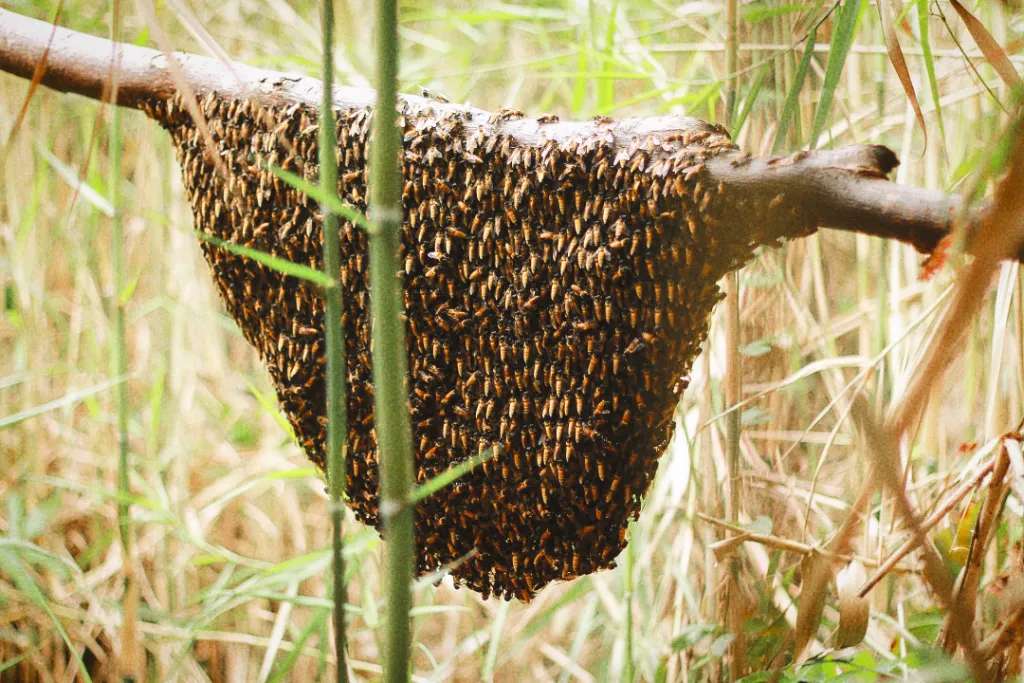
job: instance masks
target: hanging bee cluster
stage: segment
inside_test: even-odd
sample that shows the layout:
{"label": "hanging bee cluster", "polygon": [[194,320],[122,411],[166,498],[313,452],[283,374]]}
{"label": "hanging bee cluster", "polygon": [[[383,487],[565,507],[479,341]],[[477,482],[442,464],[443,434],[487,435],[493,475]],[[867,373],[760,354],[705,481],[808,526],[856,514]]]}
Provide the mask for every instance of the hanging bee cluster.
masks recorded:
{"label": "hanging bee cluster", "polygon": [[[653,135],[626,145],[616,141],[612,120],[596,120],[586,135],[544,141],[545,126],[559,126],[554,116],[536,123],[537,138],[527,143],[506,132],[523,115],[505,109],[487,119],[405,105],[400,122],[404,136],[403,278],[409,361],[409,399],[419,482],[493,446],[498,455],[416,506],[416,536],[420,574],[448,565],[456,579],[482,593],[527,599],[552,580],[574,578],[614,564],[671,433],[673,409],[706,333],[709,314],[720,295],[715,281],[752,254],[751,244],[726,242],[715,200],[722,190],[706,172],[705,161],[734,148],[722,130],[700,123],[672,135]],[[200,130],[180,98],[150,103],[146,110],[172,134],[198,231],[315,268],[321,268],[321,216],[315,202],[271,173],[273,165],[315,181],[317,173],[317,111],[307,104],[271,106],[207,95],[200,103],[209,133]],[[325,435],[323,304],[315,287],[206,242],[202,247],[227,308],[269,368],[284,412],[311,459],[323,468]],[[347,489],[350,504],[361,521],[378,526],[378,457],[374,428],[365,234],[346,221],[340,229],[349,416]],[[369,109],[338,111],[339,196],[366,211]]]}

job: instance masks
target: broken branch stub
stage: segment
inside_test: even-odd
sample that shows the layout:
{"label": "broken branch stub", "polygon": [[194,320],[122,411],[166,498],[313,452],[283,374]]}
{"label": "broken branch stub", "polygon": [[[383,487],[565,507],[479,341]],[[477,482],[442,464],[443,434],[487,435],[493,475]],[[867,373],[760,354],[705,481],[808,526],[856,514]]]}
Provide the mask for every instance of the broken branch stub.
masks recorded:
{"label": "broken branch stub", "polygon": [[[421,574],[450,564],[457,579],[483,593],[528,599],[547,583],[612,566],[670,435],[673,409],[707,332],[709,314],[721,296],[716,281],[748,260],[757,247],[831,226],[895,237],[928,251],[947,233],[957,199],[889,183],[884,177],[897,161],[886,148],[868,146],[757,161],[740,153],[720,128],[679,116],[564,123],[407,97],[400,102],[404,176],[402,241],[411,411],[419,482],[496,445],[499,455],[416,505],[416,534]],[[315,203],[269,170],[276,166],[311,180],[317,178],[316,81],[185,55],[169,57],[144,48],[122,46],[118,103],[143,110],[172,136],[198,231],[313,268],[321,268],[321,216]],[[313,286],[206,241],[201,245],[223,301],[270,371],[283,409],[308,455],[322,468],[325,436],[323,300]],[[349,416],[347,489],[357,517],[378,526],[377,453],[373,416],[365,234],[347,221],[340,230]],[[340,88],[336,90],[340,198],[367,211],[366,158],[372,91]],[[111,43],[60,29],[42,83],[96,98],[102,91]],[[29,77],[49,40],[51,26],[0,10],[0,69]],[[166,61],[176,59],[176,73],[200,98],[189,107],[177,92]],[[200,111],[206,123],[201,133],[192,114]]]}

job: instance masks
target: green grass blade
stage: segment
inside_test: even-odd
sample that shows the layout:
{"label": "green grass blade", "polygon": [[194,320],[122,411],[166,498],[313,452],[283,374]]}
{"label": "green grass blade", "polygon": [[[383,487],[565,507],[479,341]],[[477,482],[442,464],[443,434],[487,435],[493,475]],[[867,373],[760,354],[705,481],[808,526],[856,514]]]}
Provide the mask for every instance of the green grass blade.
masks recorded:
{"label": "green grass blade", "polygon": [[289,185],[305,194],[319,203],[325,208],[369,232],[373,231],[374,227],[363,213],[350,204],[342,200],[337,194],[315,184],[296,174],[279,167],[271,165],[267,167],[271,172]]}
{"label": "green grass blade", "polygon": [[281,258],[265,252],[227,241],[206,233],[196,231],[197,238],[238,256],[249,258],[275,271],[307,281],[324,288],[335,286],[335,281],[319,270]]}
{"label": "green grass blade", "polygon": [[778,5],[772,5],[765,1],[761,0],[744,6],[741,10],[742,19],[748,23],[754,24],[766,21],[774,18],[788,15],[806,10],[806,3],[789,3]]}
{"label": "green grass blade", "polygon": [[36,150],[44,159],[69,186],[76,189],[87,202],[106,217],[110,218],[114,217],[114,208],[108,200],[89,183],[78,176],[77,172],[54,155],[42,145],[37,143]]}
{"label": "green grass blade", "polygon": [[493,680],[494,672],[505,622],[509,611],[510,601],[501,601],[498,607],[497,612],[492,625],[490,636],[481,671],[481,680],[485,681],[489,681]]}
{"label": "green grass blade", "polygon": [[[290,674],[298,659],[302,655],[306,643],[312,634],[320,629],[325,622],[330,609],[320,609],[300,633],[298,638],[293,643],[293,647],[281,661],[278,667],[273,670],[267,680],[268,683],[278,683],[282,681],[290,680]],[[345,662],[339,661],[339,669],[343,668]]]}
{"label": "green grass blade", "polygon": [[814,118],[809,146],[814,149],[830,114],[834,98],[846,59],[854,39],[857,21],[863,0],[845,0],[840,9],[830,47],[824,80]]}
{"label": "green grass blade", "polygon": [[744,124],[755,105],[758,97],[762,91],[766,76],[769,70],[769,64],[759,70],[754,82],[748,95],[743,101],[739,112],[734,123],[731,125],[731,138],[736,139],[742,129]]}
{"label": "green grass blade", "polygon": [[485,461],[495,456],[498,447],[494,446],[449,468],[415,488],[409,498],[409,503],[415,503],[424,499],[446,487]]}
{"label": "green grass blade", "polygon": [[0,549],[0,570],[9,576],[19,591],[23,594],[48,617],[76,662],[83,678],[91,683],[91,678],[79,653],[64,627],[52,609],[47,598],[38,585],[21,559],[14,553],[4,549]]}
{"label": "green grass blade", "polygon": [[71,392],[62,397],[15,413],[4,417],[0,417],[0,430],[14,426],[18,424],[49,412],[73,405],[89,397],[107,390],[126,381],[126,377],[118,377],[81,390]]}
{"label": "green grass blade", "polygon": [[[608,16],[603,48],[599,60],[601,72],[607,72],[614,61],[614,44],[617,25],[618,0],[613,0]],[[597,76],[598,94],[597,103],[598,109],[606,109],[614,104],[615,94],[615,75],[608,73]]]}
{"label": "green grass blade", "polygon": [[916,0],[919,31],[919,39],[922,51],[922,55],[939,129],[943,150],[946,150],[946,136],[943,118],[940,92],[935,69],[934,60],[929,32],[929,12],[928,8],[929,0]]}
{"label": "green grass blade", "polygon": [[799,102],[799,96],[808,72],[815,45],[817,33],[817,25],[810,31],[805,44],[804,51],[793,79],[793,83],[786,97],[773,144],[773,152],[778,152],[784,148],[786,135],[789,130],[790,124],[796,115]]}

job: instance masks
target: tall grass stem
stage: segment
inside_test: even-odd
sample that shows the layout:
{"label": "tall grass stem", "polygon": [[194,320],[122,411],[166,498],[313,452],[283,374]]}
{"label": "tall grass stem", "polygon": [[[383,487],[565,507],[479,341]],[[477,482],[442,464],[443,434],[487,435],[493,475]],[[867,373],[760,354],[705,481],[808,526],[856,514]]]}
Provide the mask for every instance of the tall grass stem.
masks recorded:
{"label": "tall grass stem", "polygon": [[[332,578],[334,641],[337,662],[336,681],[347,681],[345,605],[347,596],[343,550],[344,495],[346,479],[347,402],[346,389],[346,364],[341,291],[338,281],[340,267],[339,216],[325,202],[320,205],[323,216],[323,269],[331,284],[325,288],[325,306],[324,321],[326,352],[327,432],[327,456],[332,542]],[[337,194],[338,185],[336,128],[332,98],[333,83],[334,17],[332,0],[321,0],[322,56],[322,94],[319,125],[319,181],[323,194]]]}
{"label": "tall grass stem", "polygon": [[[725,312],[726,362],[724,395],[726,408],[738,404],[742,397],[741,362],[739,350],[740,338],[740,292],[738,272],[727,275],[725,284],[726,302]],[[738,69],[739,33],[738,0],[726,0],[726,69],[728,81],[726,88],[725,126],[732,127],[737,106],[739,78]],[[740,595],[739,582],[740,567],[734,557],[730,565],[731,578],[728,590],[729,594],[726,606],[730,627],[735,636],[730,653],[731,676],[735,679],[741,676],[745,668],[745,647],[743,641],[742,625],[737,617],[741,613],[736,602]],[[727,417],[726,425],[729,483],[729,509],[731,519],[735,522],[739,521],[740,494],[739,476],[740,470],[740,410],[731,410]],[[738,137],[740,131],[735,129],[734,134]]]}
{"label": "tall grass stem", "polygon": [[407,504],[413,481],[413,460],[406,380],[407,365],[402,293],[398,274],[399,264],[400,229],[402,217],[401,194],[400,140],[396,122],[398,50],[398,17],[396,0],[377,0],[376,103],[370,161],[370,220],[376,227],[369,240],[372,353],[375,400],[375,418],[380,468],[380,508],[384,525],[386,606],[384,649],[384,680],[390,683],[405,683],[409,676],[411,586],[415,562],[413,506]]}

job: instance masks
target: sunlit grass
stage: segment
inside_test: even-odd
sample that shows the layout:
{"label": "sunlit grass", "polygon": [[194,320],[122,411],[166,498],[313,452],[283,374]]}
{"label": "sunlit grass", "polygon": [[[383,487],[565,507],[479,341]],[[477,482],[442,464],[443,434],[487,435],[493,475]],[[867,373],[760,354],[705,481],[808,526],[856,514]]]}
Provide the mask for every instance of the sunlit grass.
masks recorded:
{"label": "sunlit grass", "polygon": [[[111,150],[101,144],[85,164],[97,105],[42,90],[3,162],[0,191],[0,453],[7,464],[0,480],[0,667],[65,676],[80,657],[100,680],[112,673],[124,598],[118,524],[117,388],[126,387],[128,445],[136,458],[130,485],[140,597],[138,632],[155,680],[316,680],[334,670],[329,633],[329,513],[325,485],[283,427],[266,374],[213,293],[164,134],[138,114],[124,112],[121,208],[125,238],[117,240],[103,206],[112,197]],[[724,565],[710,548],[722,533],[696,516],[723,518],[727,467],[723,390],[724,326],[717,320],[677,415],[679,425],[618,568],[544,590],[531,604],[504,603],[423,579],[415,583],[412,670],[423,680],[621,680],[630,667],[638,680],[702,680],[729,646],[715,600]],[[826,233],[761,255],[740,274],[744,404],[740,412],[741,524],[811,545],[826,541],[841,521],[867,469],[847,417],[851,392],[861,386],[883,406],[898,396],[937,320],[950,272],[919,282],[919,256],[901,246]],[[725,19],[717,4],[591,1],[531,3],[403,3],[401,90],[428,88],[455,101],[580,117],[674,112],[722,120]],[[831,3],[796,11],[765,1],[740,14],[738,143],[757,154],[806,146],[817,133],[819,146],[874,142],[890,145],[901,157],[900,183],[963,190],[987,162],[1006,117],[988,90],[1007,103],[1007,90],[949,11],[947,18],[985,83],[966,65],[941,20],[920,20],[924,2],[907,3],[899,34],[929,129],[928,150],[887,57],[875,8],[863,9],[838,74],[828,67],[838,34],[835,13],[808,42],[803,38]],[[1024,312],[1017,266],[1005,266],[941,394],[917,430],[907,469],[912,500],[925,511],[974,460],[959,445],[986,441],[1016,426],[1024,412]],[[231,57],[254,64],[317,73],[320,56],[316,3],[227,1],[193,6],[200,22]],[[875,615],[849,666],[898,673],[924,657],[941,617],[919,579],[888,578],[870,595]],[[794,621],[800,557],[748,542],[736,551],[750,604],[748,661],[764,667]],[[382,676],[382,546],[376,533],[346,518],[350,668],[368,681]],[[338,3],[338,81],[368,85],[375,59],[366,21],[372,2]],[[890,503],[876,500],[856,551],[877,561],[904,540]],[[110,369],[117,331],[109,314],[113,257],[119,247],[133,288],[125,303],[125,378]],[[995,2],[976,9],[1022,69],[1021,23]],[[71,0],[63,11],[65,24],[100,35],[107,31],[107,8]],[[26,89],[23,82],[0,76],[0,133],[7,133]],[[1020,525],[1004,524],[985,576],[989,580],[1009,562]],[[159,15],[177,47],[203,51],[167,2]],[[133,42],[149,39],[134,6],[126,5],[124,35]],[[825,647],[837,616],[831,597],[816,639]],[[9,8],[47,18],[51,4],[13,1]],[[839,665],[816,661],[803,674],[827,676]],[[983,593],[981,611],[991,626],[998,606]],[[827,113],[818,118],[825,81],[834,88]],[[71,201],[79,177],[94,191]],[[955,530],[963,504],[940,527]],[[1011,497],[1008,515],[1020,514],[1020,503]],[[76,654],[62,647],[62,629]]]}

